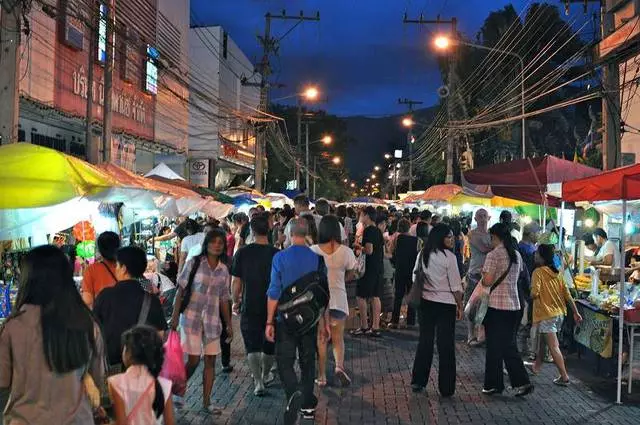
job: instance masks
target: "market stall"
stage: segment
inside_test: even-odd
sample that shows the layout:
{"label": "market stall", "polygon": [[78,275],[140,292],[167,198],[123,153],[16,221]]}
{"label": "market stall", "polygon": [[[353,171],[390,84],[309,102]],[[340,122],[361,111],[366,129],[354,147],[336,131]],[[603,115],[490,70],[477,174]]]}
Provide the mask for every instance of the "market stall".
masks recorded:
{"label": "market stall", "polygon": [[[562,186],[562,200],[574,202],[583,201],[604,201],[619,200],[622,205],[622,224],[620,228],[620,251],[621,259],[624,259],[626,235],[625,229],[627,220],[627,201],[640,199],[640,164],[620,168],[605,172],[597,176],[564,182]],[[626,283],[626,278],[624,262],[617,271],[619,278],[617,290],[617,299],[613,298],[613,301],[617,301],[618,343],[617,403],[621,403],[623,352],[623,338],[626,319],[631,315],[628,311],[633,309],[633,297],[639,295],[632,293],[634,287]],[[598,306],[596,297],[599,292],[597,276],[592,278],[591,306],[595,304],[598,309],[603,305]],[[614,306],[611,306],[611,311],[616,312]]]}

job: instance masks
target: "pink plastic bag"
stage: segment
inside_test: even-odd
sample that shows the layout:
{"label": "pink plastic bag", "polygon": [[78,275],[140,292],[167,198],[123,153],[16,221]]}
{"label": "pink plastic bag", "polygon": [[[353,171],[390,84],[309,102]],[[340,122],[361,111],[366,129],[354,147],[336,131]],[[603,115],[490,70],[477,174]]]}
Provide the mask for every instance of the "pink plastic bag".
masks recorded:
{"label": "pink plastic bag", "polygon": [[179,396],[184,396],[186,389],[186,370],[183,357],[183,352],[179,334],[175,331],[169,331],[168,338],[164,345],[165,353],[165,357],[160,376],[172,381],[172,392]]}

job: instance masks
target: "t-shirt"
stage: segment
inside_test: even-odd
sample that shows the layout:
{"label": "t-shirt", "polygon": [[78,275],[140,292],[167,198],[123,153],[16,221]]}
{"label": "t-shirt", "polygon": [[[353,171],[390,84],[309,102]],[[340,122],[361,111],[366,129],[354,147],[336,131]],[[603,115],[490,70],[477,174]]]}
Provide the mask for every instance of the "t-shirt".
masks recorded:
{"label": "t-shirt", "polygon": [[[318,270],[320,257],[312,251],[309,247],[300,245],[293,245],[288,248],[277,253],[273,258],[271,272],[271,278],[267,294],[270,299],[275,300],[279,300],[283,290],[290,286],[300,278],[314,271]],[[320,271],[326,273],[326,267],[323,266]]]}
{"label": "t-shirt", "polygon": [[613,260],[612,267],[619,268],[621,263],[620,258],[620,252],[616,245],[613,241],[607,240],[597,253],[596,259],[602,261],[607,255],[613,255]]}
{"label": "t-shirt", "polygon": [[480,275],[487,255],[491,248],[491,237],[487,231],[487,233],[476,230],[473,230],[469,232],[468,236],[471,254],[468,270],[468,275]]}
{"label": "t-shirt", "polygon": [[94,301],[103,289],[114,286],[117,282],[115,275],[115,262],[107,261],[107,260],[94,263],[87,268],[84,273],[81,287],[83,293],[88,293],[92,294]]}
{"label": "t-shirt", "polygon": [[368,284],[376,284],[381,277],[383,270],[384,246],[384,240],[382,232],[376,226],[372,225],[365,228],[363,234],[362,247],[366,246],[367,242],[373,244],[373,251],[371,255],[367,255],[366,258],[365,274],[361,279],[362,282],[366,282]]}
{"label": "t-shirt", "polygon": [[254,243],[241,248],[234,257],[232,268],[232,276],[242,279],[243,286],[241,312],[245,319],[253,318],[262,322],[266,321],[267,311],[267,292],[270,282],[272,263],[273,258],[280,250],[270,245],[263,245]]}
{"label": "t-shirt", "polygon": [[[94,304],[94,313],[103,330],[109,363],[114,364],[122,363],[121,335],[137,324],[139,315],[142,308],[145,292],[137,280],[128,280],[120,282],[113,287],[104,289],[97,298]],[[152,295],[146,324],[163,331],[167,329],[167,323],[158,297]]]}
{"label": "t-shirt", "polygon": [[330,294],[329,307],[332,310],[338,310],[343,312],[348,315],[349,311],[345,279],[345,273],[350,270],[355,270],[357,266],[356,256],[351,249],[344,245],[340,245],[336,251],[331,254],[324,252],[319,245],[313,245],[310,250],[323,257],[328,271],[328,281]]}
{"label": "t-shirt", "polygon": [[205,232],[200,232],[186,237],[182,240],[180,252],[183,253],[189,253],[191,249],[195,246],[201,246],[204,240],[205,236]]}

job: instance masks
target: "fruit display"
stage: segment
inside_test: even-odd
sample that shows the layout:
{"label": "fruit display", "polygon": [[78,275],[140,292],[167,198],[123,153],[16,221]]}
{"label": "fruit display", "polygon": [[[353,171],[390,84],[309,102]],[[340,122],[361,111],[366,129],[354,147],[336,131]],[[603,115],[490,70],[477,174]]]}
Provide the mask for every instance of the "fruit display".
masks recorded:
{"label": "fruit display", "polygon": [[[574,279],[574,283],[576,290],[583,292],[591,292],[592,282],[592,276],[588,274],[577,274]],[[600,280],[598,285],[599,289],[599,293],[608,290],[609,287]]]}
{"label": "fruit display", "polygon": [[[608,286],[606,290],[600,290],[598,295],[591,294],[587,299],[591,304],[608,313],[617,313],[619,310],[620,301],[619,284]],[[636,300],[640,299],[640,286],[627,283],[626,282],[624,292],[624,303],[625,309],[632,308]]]}

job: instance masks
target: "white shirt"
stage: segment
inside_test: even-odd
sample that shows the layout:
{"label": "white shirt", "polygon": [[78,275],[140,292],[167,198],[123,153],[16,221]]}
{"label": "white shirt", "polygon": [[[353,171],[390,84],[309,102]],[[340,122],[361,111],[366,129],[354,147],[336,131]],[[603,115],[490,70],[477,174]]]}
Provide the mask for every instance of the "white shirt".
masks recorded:
{"label": "white shirt", "polygon": [[430,301],[448,304],[456,304],[453,292],[457,292],[462,291],[462,284],[456,257],[450,250],[438,251],[431,253],[428,262],[428,268],[425,269],[421,254],[418,257],[414,269],[414,284],[418,267],[422,267],[427,277],[427,282],[424,282],[422,294],[422,298]]}
{"label": "white shirt", "polygon": [[[131,415],[128,419],[127,424],[132,425],[148,425],[157,424],[159,425],[164,423],[163,417],[156,419],[155,414],[152,407],[155,396],[155,386],[154,379],[148,371],[145,366],[134,365],[129,367],[124,373],[118,374],[108,378],[108,383],[122,399],[124,403],[127,416]],[[162,389],[165,403],[171,395],[172,382],[159,376],[158,380]],[[145,397],[141,401],[140,397]],[[140,399],[140,404],[136,407]],[[137,409],[132,414],[135,407]]]}
{"label": "white shirt", "polygon": [[[291,240],[290,236],[291,230],[291,220],[287,225],[284,231],[285,237],[284,247],[286,248],[291,245]],[[322,220],[322,216],[313,213],[309,211],[300,214],[300,216],[311,215],[314,219],[316,226],[316,230],[319,231],[320,221]],[[347,238],[344,227],[341,223],[339,223],[340,227],[341,235],[341,241],[345,241]]]}
{"label": "white shirt", "polygon": [[205,237],[205,233],[201,232],[196,234],[185,237],[182,241],[181,246],[181,253],[187,253],[186,261],[200,254],[201,250]]}
{"label": "white shirt", "polygon": [[329,306],[330,310],[338,310],[343,312],[348,315],[349,311],[345,279],[345,272],[356,269],[357,265],[356,258],[352,250],[344,245],[340,245],[334,253],[328,254],[321,249],[319,245],[312,245],[311,250],[317,254],[323,256],[326,265],[328,270],[328,280],[330,295]]}
{"label": "white shirt", "polygon": [[620,258],[620,251],[614,242],[610,240],[607,240],[597,253],[596,258],[598,261],[602,261],[607,255],[613,255],[613,260],[612,267],[619,268],[621,263]]}

